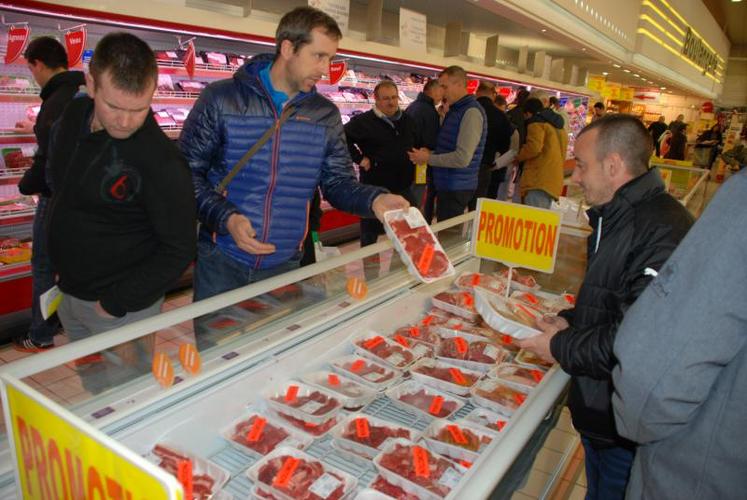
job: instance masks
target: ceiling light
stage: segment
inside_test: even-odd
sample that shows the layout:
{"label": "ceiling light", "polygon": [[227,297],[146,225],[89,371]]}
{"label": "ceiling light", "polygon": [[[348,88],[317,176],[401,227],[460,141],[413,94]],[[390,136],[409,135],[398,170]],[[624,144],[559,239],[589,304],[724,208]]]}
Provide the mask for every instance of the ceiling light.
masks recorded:
{"label": "ceiling light", "polygon": [[543,33],[547,31],[547,30],[543,28],[542,30],[541,28],[541,32],[543,32]]}
{"label": "ceiling light", "polygon": [[666,90],[666,87],[665,86],[661,86],[660,89],[661,90]]}
{"label": "ceiling light", "polygon": [[618,68],[622,67],[618,64],[613,64],[613,67]]}
{"label": "ceiling light", "polygon": [[586,48],[581,48],[582,51],[586,51]]}
{"label": "ceiling light", "polygon": [[633,74],[634,77],[639,78],[640,78],[640,75],[636,74]]}
{"label": "ceiling light", "polygon": [[626,73],[630,73],[631,71],[628,69],[624,69],[622,70]]}
{"label": "ceiling light", "polygon": [[610,73],[607,72],[602,72],[602,75],[606,76]]}

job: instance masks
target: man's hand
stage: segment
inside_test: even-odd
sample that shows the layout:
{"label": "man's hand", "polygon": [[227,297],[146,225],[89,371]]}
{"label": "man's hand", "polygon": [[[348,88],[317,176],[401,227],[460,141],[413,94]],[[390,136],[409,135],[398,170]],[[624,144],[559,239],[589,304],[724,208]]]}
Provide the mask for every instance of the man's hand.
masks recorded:
{"label": "man's hand", "polygon": [[429,160],[431,153],[429,149],[425,148],[414,148],[408,152],[409,160],[415,164],[427,164]]}
{"label": "man's hand", "polygon": [[268,243],[262,243],[256,239],[256,232],[248,218],[242,215],[234,213],[229,218],[227,222],[227,228],[229,232],[239,248],[244,251],[251,254],[260,255],[270,254],[275,252],[275,246]]}
{"label": "man's hand", "polygon": [[364,171],[368,171],[371,167],[371,163],[369,158],[367,157],[363,157],[359,164],[359,165]]}
{"label": "man's hand", "polygon": [[388,211],[409,208],[410,204],[406,199],[399,195],[387,194],[379,194],[374,200],[372,207],[373,212],[379,220],[383,222],[384,218],[384,213]]}
{"label": "man's hand", "polygon": [[517,340],[516,343],[519,347],[529,350],[533,352],[546,361],[554,363],[556,361],[552,355],[550,347],[550,342],[557,332],[568,328],[569,324],[566,319],[559,316],[545,316],[536,321],[536,325],[543,333],[537,336],[521,340]]}

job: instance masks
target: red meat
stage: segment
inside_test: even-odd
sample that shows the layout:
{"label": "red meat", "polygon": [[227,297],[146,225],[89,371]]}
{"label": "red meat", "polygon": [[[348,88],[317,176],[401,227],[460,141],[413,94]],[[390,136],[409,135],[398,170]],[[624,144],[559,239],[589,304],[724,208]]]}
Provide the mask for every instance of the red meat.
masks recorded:
{"label": "red meat", "polygon": [[466,387],[471,387],[478,379],[478,377],[460,370],[461,378],[455,377],[452,373],[452,368],[432,366],[423,365],[414,370],[417,371],[415,372],[445,381],[454,384],[460,385]]}
{"label": "red meat", "polygon": [[427,458],[428,463],[427,474],[417,474],[413,456],[413,445],[408,445],[396,444],[392,450],[382,456],[379,463],[383,467],[441,497],[447,496],[451,492],[451,487],[439,481],[449,468],[455,470],[449,461],[445,459],[433,454],[421,447]]}
{"label": "red meat", "polygon": [[431,344],[437,344],[440,342],[440,338],[430,327],[422,326],[408,326],[397,329],[392,336],[400,335],[403,337],[424,342]]}
{"label": "red meat", "polygon": [[[287,455],[282,455],[266,462],[258,471],[258,477],[259,481],[274,488],[278,491],[298,500],[336,500],[343,497],[345,484],[343,478],[331,472],[326,471],[322,463],[317,461],[309,461]],[[326,497],[322,497],[312,492],[314,482],[326,473],[341,481],[339,486]],[[288,459],[299,461],[286,484],[280,484],[275,480]]]}
{"label": "red meat", "polygon": [[[152,452],[161,459],[159,466],[171,474],[177,476],[180,462],[191,460],[190,458],[162,445],[157,444],[153,449]],[[206,474],[194,474],[192,479],[193,483],[193,500],[207,500],[213,493],[212,489],[216,481],[210,476]]]}
{"label": "red meat", "polygon": [[400,219],[398,220],[393,220],[389,221],[389,225],[396,236],[401,240],[407,236],[418,232],[418,228],[412,228],[405,219]]}
{"label": "red meat", "polygon": [[377,336],[358,341],[356,344],[376,356],[399,368],[404,367],[413,362],[415,358],[412,352],[397,344],[388,342],[383,337]]}
{"label": "red meat", "polygon": [[381,476],[377,476],[369,487],[387,495],[397,500],[419,500],[418,496],[407,492],[403,489],[388,482]]}
{"label": "red meat", "polygon": [[436,440],[472,451],[477,452],[484,446],[490,443],[492,440],[488,435],[479,436],[469,429],[453,424],[449,424],[444,426],[440,429],[435,437]]}
{"label": "red meat", "polygon": [[359,359],[358,360],[345,363],[342,367],[345,370],[375,384],[379,384],[391,379],[395,376],[394,372],[383,367]]}
{"label": "red meat", "polygon": [[[231,438],[232,440],[261,454],[265,455],[274,449],[280,443],[287,438],[289,434],[283,429],[266,422],[260,432],[256,432],[258,428],[253,426],[259,418],[255,415],[236,424]],[[253,432],[258,435],[256,436],[252,435]]]}
{"label": "red meat", "polygon": [[469,351],[469,343],[464,339],[460,337],[443,339],[439,346],[438,356],[453,359],[465,360]]}
{"label": "red meat", "polygon": [[441,292],[433,297],[434,300],[446,303],[471,312],[475,312],[474,305],[474,298],[471,292]]}
{"label": "red meat", "polygon": [[494,364],[503,361],[504,356],[501,355],[501,351],[495,346],[492,343],[483,341],[477,341],[470,343],[467,360],[477,362]]}
{"label": "red meat", "polygon": [[[285,394],[271,398],[275,401],[293,408],[298,408],[305,412],[315,416],[321,416],[330,412],[341,405],[341,404],[338,400],[327,396],[318,391],[314,391],[305,396],[296,397],[289,401],[287,400]],[[312,401],[321,405],[321,406],[314,404],[308,406],[313,407],[313,411],[306,411],[303,407]]]}
{"label": "red meat", "polygon": [[458,406],[456,402],[444,399],[439,409],[435,413],[431,411],[434,403],[434,399],[440,396],[434,396],[433,394],[429,394],[423,389],[413,393],[404,394],[397,398],[401,401],[440,418],[443,418],[454,412]]}
{"label": "red meat", "polygon": [[337,422],[337,418],[334,417],[321,424],[313,424],[279,412],[277,414],[282,418],[287,421],[295,427],[304,431],[314,436],[321,436],[330,430]]}
{"label": "red meat", "polygon": [[374,448],[378,448],[386,439],[399,437],[409,439],[411,434],[409,430],[393,426],[380,426],[368,421],[368,436],[363,437],[359,434],[356,419],[352,419],[343,432],[342,436],[347,439]]}

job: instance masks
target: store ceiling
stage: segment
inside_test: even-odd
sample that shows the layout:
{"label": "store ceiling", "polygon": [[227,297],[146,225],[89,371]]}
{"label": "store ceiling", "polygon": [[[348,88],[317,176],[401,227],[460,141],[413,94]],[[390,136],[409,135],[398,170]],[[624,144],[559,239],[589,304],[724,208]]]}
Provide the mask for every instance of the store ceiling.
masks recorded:
{"label": "store ceiling", "polygon": [[739,2],[735,2],[731,0],[703,0],[716,21],[721,27],[733,46],[742,46],[747,45],[747,0]]}

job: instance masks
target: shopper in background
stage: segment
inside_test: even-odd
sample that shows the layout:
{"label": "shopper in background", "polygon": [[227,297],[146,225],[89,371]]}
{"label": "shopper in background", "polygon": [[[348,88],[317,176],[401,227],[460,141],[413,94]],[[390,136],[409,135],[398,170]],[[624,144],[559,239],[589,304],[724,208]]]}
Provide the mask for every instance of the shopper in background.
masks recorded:
{"label": "shopper in background", "polygon": [[37,352],[54,347],[53,337],[59,329],[60,324],[56,314],[45,320],[41,314],[40,296],[55,285],[55,273],[48,257],[46,222],[50,193],[45,176],[45,166],[47,161],[50,132],[53,124],[60,116],[81,86],[86,84],[84,74],[78,71],[68,71],[67,55],[63,46],[54,38],[45,36],[34,39],[30,42],[24,53],[29,69],[41,89],[40,96],[42,103],[33,128],[37,143],[37,149],[31,166],[24,174],[18,185],[19,193],[26,195],[38,195],[38,201],[35,213],[32,232],[32,312],[30,329],[27,333],[13,340],[14,347],[18,350],[26,352]]}
{"label": "shopper in background", "polygon": [[567,135],[570,133],[570,119],[568,114],[565,110],[560,104],[559,99],[555,96],[550,96],[548,101],[549,103],[549,108],[556,113],[560,115],[563,119],[563,127]]}
{"label": "shopper in background", "polygon": [[[298,267],[301,256],[300,249],[306,233],[307,209],[319,184],[325,199],[337,208],[363,216],[381,218],[385,211],[410,206],[404,198],[386,193],[383,188],[363,185],[356,181],[338,108],[316,91],[315,85],[327,71],[342,35],[335,20],[320,10],[309,7],[299,7],[284,15],[276,30],[276,53],[256,55],[235,73],[233,78],[211,83],[201,94],[184,123],[180,144],[192,170],[199,219],[202,223],[198,241],[198,253],[194,276],[194,300],[201,300]],[[229,183],[226,177],[248,151],[270,130],[269,139]],[[217,192],[216,187],[225,180],[228,184]],[[196,324],[198,334],[203,332],[199,320]]]}
{"label": "shopper in background", "polygon": [[527,127],[527,141],[521,148],[515,159],[516,162],[524,162],[524,171],[521,177],[520,184],[523,203],[532,206],[549,209],[553,200],[557,200],[561,194],[563,182],[563,175],[564,153],[567,148],[568,139],[563,130],[563,121],[561,116],[548,109],[543,108],[541,101],[536,98],[529,98],[524,105],[524,111]]}
{"label": "shopper in background", "polygon": [[509,119],[519,132],[520,140],[520,145],[523,145],[526,141],[527,130],[525,122],[524,105],[530,94],[526,88],[520,87],[517,92],[512,108],[506,113]]}
{"label": "shopper in background", "polygon": [[684,114],[679,114],[676,118],[676,119],[669,123],[668,128],[670,131],[674,131],[674,129],[678,127],[682,127],[684,124]]}
{"label": "shopper in background", "polygon": [[593,122],[602,117],[605,115],[605,107],[603,103],[601,102],[596,102],[593,106],[592,110],[593,112],[591,120]]}
{"label": "shopper in background", "polygon": [[[407,155],[410,150],[421,145],[421,140],[417,133],[415,120],[399,109],[399,91],[397,85],[390,80],[381,80],[374,89],[375,104],[371,110],[354,116],[344,127],[348,148],[354,162],[359,165],[360,183],[386,188],[389,192],[397,194],[409,201],[414,207],[418,205],[414,199],[411,190],[414,179],[414,166]],[[360,221],[360,243],[362,247],[376,243],[378,236],[384,233],[383,225],[377,218],[362,217]]]}
{"label": "shopper in background", "polygon": [[723,139],[722,129],[720,124],[716,122],[712,127],[701,134],[697,137],[695,146],[696,150],[703,150],[707,149],[707,168],[711,168],[713,163],[720,151],[721,144]]}
{"label": "shopper in background", "polygon": [[[443,91],[437,79],[429,79],[425,84],[423,90],[404,112],[414,120],[416,128],[424,146],[432,151],[436,148],[438,134],[440,129],[441,117],[435,106],[443,100]],[[435,186],[433,185],[432,170],[430,166],[426,169],[426,184],[414,184],[413,189],[413,195],[426,220],[430,223],[433,219],[435,195]]]}
{"label": "shopper in background", "polygon": [[681,124],[675,124],[671,130],[671,137],[669,140],[669,149],[663,157],[667,159],[680,160],[685,160],[685,155],[687,143],[687,138],[686,133],[687,125],[683,123]]}
{"label": "shopper in background", "polygon": [[[49,256],[59,275],[59,287],[64,294],[57,313],[70,340],[78,340],[158,314],[166,291],[175,283],[193,259],[195,252],[195,206],[190,171],[178,149],[156,123],[150,106],[157,83],[158,71],[154,54],[145,42],[129,33],[117,32],[105,35],[96,46],[86,79],[89,97],[74,98],[56,124],[50,144],[48,166],[52,191],[49,222]],[[150,354],[141,342],[121,346],[111,356],[112,377],[124,363],[139,373],[150,370]],[[96,377],[83,382],[106,387],[105,373],[96,372]]]}
{"label": "shopper in background", "polygon": [[504,113],[495,104],[497,93],[494,82],[481,81],[476,92],[477,101],[482,106],[486,116],[487,124],[487,133],[478,179],[478,183],[475,195],[469,206],[469,210],[475,210],[478,197],[487,197],[495,199],[497,192],[498,186],[505,178],[506,171],[505,164],[499,171],[496,163],[503,153],[509,150],[511,139],[514,128]]}
{"label": "shopper in background", "polygon": [[449,107],[438,137],[436,150],[432,151],[426,148],[416,149],[410,152],[410,159],[415,163],[427,163],[433,166],[433,174],[437,197],[437,219],[441,221],[463,214],[474,194],[477,187],[479,168],[487,133],[487,127],[485,113],[475,97],[467,92],[467,75],[463,68],[451,65],[440,73],[439,82],[444,91],[444,95]]}
{"label": "shopper in background", "polygon": [[[626,313],[614,344],[614,355],[618,362],[612,373],[615,391],[612,400],[619,434],[639,444],[633,465],[628,493],[628,498],[667,498],[730,499],[743,498],[747,489],[747,453],[744,448],[744,434],[747,423],[747,320],[743,300],[747,292],[747,236],[743,229],[747,223],[747,175],[743,172],[730,179],[718,192],[698,221],[636,303]],[[714,258],[713,243],[718,242],[718,257]]]}
{"label": "shopper in background", "polygon": [[568,403],[574,426],[581,435],[585,453],[588,499],[623,499],[635,448],[634,444],[619,436],[615,428],[611,402],[611,372],[615,363],[612,348],[617,330],[625,314],[686,234],[693,220],[687,209],[667,192],[657,171],[648,168],[653,147],[650,134],[636,117],[616,113],[600,119],[582,129],[575,143],[576,165],[572,180],[579,185],[592,208],[588,211],[592,232],[588,239],[587,270],[574,307],[555,316],[542,318],[536,325],[545,333],[519,342],[520,346],[536,353],[548,361],[558,362],[564,371],[572,376]]}
{"label": "shopper in background", "polygon": [[655,148],[656,156],[660,158],[660,143],[659,141],[662,135],[667,130],[667,126],[665,122],[665,117],[662,115],[660,115],[657,121],[653,122],[649,125],[648,130],[652,136],[653,143]]}
{"label": "shopper in background", "polygon": [[[515,201],[519,201],[518,196],[519,191],[518,186],[518,166],[513,161],[518,153],[520,146],[520,141],[519,132],[510,120],[507,122],[511,129],[508,149],[504,151],[499,148],[500,156],[496,157],[494,169],[491,175],[491,183],[488,193],[488,197],[503,201],[517,197]],[[507,104],[505,97],[499,94],[495,100],[497,109],[501,111],[508,120],[508,115],[506,114]]]}

